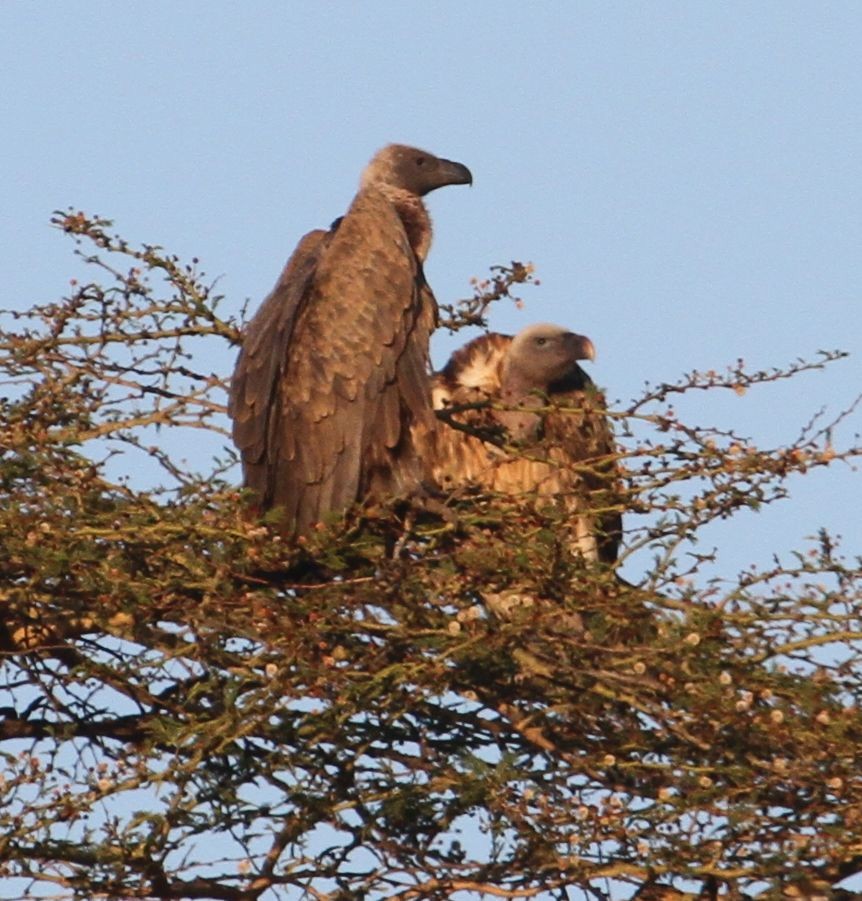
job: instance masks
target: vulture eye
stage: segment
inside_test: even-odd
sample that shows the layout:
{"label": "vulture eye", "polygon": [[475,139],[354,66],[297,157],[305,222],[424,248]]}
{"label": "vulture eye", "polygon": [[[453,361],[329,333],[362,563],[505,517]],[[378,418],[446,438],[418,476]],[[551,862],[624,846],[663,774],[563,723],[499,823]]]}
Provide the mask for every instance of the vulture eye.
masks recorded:
{"label": "vulture eye", "polygon": [[536,344],[540,346],[544,346],[547,342],[548,339],[544,337],[540,337],[536,338]]}
{"label": "vulture eye", "polygon": [[418,157],[416,160],[416,164],[419,166],[423,166],[426,162],[426,158],[424,157]]}

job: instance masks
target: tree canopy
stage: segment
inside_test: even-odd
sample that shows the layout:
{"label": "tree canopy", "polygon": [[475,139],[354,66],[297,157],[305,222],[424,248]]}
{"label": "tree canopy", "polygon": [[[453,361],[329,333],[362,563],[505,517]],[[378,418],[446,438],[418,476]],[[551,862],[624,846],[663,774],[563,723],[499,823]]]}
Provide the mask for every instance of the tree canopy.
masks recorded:
{"label": "tree canopy", "polygon": [[[0,409],[0,652],[0,755],[0,883],[5,897],[279,899],[502,897],[616,898],[680,894],[815,897],[862,870],[862,579],[859,558],[846,558],[831,534],[764,569],[707,579],[697,538],[707,524],[781,500],[801,472],[858,460],[862,447],[837,443],[843,413],[806,422],[793,445],[763,448],[735,433],[682,421],[670,404],[679,394],[756,389],[838,361],[839,350],[778,369],[693,372],[609,410],[619,441],[619,484],[595,502],[624,514],[625,549],[617,566],[586,565],[572,550],[565,510],[478,493],[457,495],[443,513],[417,512],[399,501],[358,510],[294,544],[245,516],[226,430],[224,379],[240,342],[241,322],[221,316],[218,295],[201,271],[154,246],[134,246],[112,233],[110,222],[72,211],[55,216],[96,274],[59,301],[4,314],[0,358],[4,386]],[[532,278],[530,266],[497,267],[470,300],[444,310],[447,327],[482,323],[490,305]],[[618,571],[634,553],[652,562],[637,580],[621,579]]]}

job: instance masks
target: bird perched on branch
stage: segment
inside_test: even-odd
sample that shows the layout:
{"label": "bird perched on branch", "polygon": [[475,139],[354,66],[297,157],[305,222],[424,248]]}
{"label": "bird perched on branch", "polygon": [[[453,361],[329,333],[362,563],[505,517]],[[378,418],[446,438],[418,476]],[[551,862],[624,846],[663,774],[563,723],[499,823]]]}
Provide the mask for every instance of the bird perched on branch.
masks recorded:
{"label": "bird perched on branch", "polygon": [[252,490],[260,511],[277,508],[279,527],[287,535],[304,534],[327,514],[343,512],[356,501],[412,494],[428,477],[425,461],[416,453],[415,440],[434,428],[428,360],[428,338],[436,323],[436,302],[422,270],[432,239],[431,221],[422,197],[442,186],[473,183],[468,167],[404,145],[392,144],[378,151],[362,174],[360,188],[347,212],[328,229],[311,231],[302,238],[273,289],[248,325],[231,384],[229,413],[233,420],[233,438],[240,451],[245,485]]}
{"label": "bird perched on branch", "polygon": [[443,422],[429,438],[417,434],[417,445],[430,462],[434,480],[443,488],[479,487],[501,494],[562,504],[571,517],[573,545],[586,560],[614,562],[621,531],[621,517],[610,502],[616,478],[614,442],[603,398],[578,362],[595,358],[595,348],[589,339],[556,325],[540,324],[523,329],[516,337],[493,333],[476,338],[455,352],[433,382],[433,402]]}

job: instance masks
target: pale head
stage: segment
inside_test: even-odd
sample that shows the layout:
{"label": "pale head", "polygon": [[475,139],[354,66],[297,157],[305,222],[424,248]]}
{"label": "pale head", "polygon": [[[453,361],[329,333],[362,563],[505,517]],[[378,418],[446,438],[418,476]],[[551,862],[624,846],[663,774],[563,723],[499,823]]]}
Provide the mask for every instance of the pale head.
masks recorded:
{"label": "pale head", "polygon": [[378,151],[363,172],[361,180],[361,187],[395,188],[420,197],[440,187],[458,184],[472,184],[472,176],[469,169],[460,163],[438,157],[417,148],[399,144],[390,144]]}
{"label": "pale head", "polygon": [[507,380],[513,379],[523,386],[540,389],[545,389],[553,383],[561,380],[571,373],[579,360],[595,360],[595,349],[590,339],[553,324],[541,323],[524,328],[512,341],[507,355],[505,367]]}

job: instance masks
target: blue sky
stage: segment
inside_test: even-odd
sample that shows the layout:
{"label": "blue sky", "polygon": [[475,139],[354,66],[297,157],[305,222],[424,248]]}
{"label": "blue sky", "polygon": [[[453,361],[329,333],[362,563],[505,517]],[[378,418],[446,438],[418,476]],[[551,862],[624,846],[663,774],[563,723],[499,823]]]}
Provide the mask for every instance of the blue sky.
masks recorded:
{"label": "blue sky", "polygon": [[[469,165],[476,179],[473,189],[449,188],[429,198],[437,232],[426,272],[442,303],[470,294],[469,278],[512,258],[535,263],[542,285],[525,292],[525,309],[499,306],[491,325],[506,332],[536,321],[556,321],[592,337],[600,355],[590,371],[612,400],[634,398],[645,381],[674,380],[690,369],[722,368],[740,357],[759,369],[838,347],[852,355],[829,370],[745,395],[702,394],[681,407],[685,417],[702,424],[732,425],[761,443],[789,442],[818,408],[838,414],[862,389],[862,65],[862,6],[855,3],[578,3],[348,3],[108,2],[6,2],[0,4],[0,115],[5,126],[0,230],[6,263],[0,306],[22,308],[58,297],[79,269],[67,238],[47,226],[51,210],[71,206],[112,218],[126,238],[162,244],[183,257],[197,256],[225,294],[227,311],[263,298],[301,234],[343,213],[367,158],[388,141],[412,143]],[[762,514],[746,516],[712,533],[727,572],[798,544],[823,524],[845,535],[847,549],[859,552],[860,474],[841,466],[795,481],[792,500]],[[437,366],[461,340],[438,334],[432,346]],[[859,413],[836,437],[846,445],[860,429]],[[212,363],[228,372],[232,358]]]}

